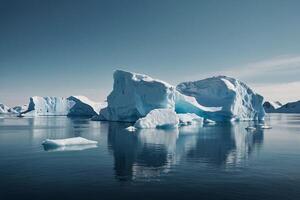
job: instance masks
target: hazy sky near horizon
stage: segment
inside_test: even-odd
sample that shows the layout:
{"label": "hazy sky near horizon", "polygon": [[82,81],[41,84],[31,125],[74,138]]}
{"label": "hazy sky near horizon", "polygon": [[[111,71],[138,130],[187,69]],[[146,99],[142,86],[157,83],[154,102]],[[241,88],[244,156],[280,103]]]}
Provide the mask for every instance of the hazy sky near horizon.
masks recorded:
{"label": "hazy sky near horizon", "polygon": [[113,82],[112,77],[114,69],[122,69],[147,74],[155,78],[162,79],[174,85],[182,81],[195,80],[215,75],[227,75],[235,77],[247,83],[269,100],[291,101],[300,100],[300,1],[282,0],[253,0],[249,1],[237,0],[216,1],[192,0],[181,1],[173,0],[80,0],[0,0],[0,101],[10,106],[27,103],[30,96],[58,96],[85,95],[96,101],[103,101],[111,90]]}

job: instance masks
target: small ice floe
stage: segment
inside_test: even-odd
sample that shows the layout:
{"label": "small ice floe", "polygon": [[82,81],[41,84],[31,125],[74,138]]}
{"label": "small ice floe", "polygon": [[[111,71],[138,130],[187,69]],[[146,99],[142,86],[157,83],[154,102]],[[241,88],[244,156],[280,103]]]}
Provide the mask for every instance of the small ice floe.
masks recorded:
{"label": "small ice floe", "polygon": [[272,129],[272,127],[268,125],[259,125],[259,128],[262,129]]}
{"label": "small ice floe", "polygon": [[204,119],[203,123],[207,125],[214,125],[217,123],[215,121],[208,119]]}
{"label": "small ice floe", "polygon": [[90,140],[80,137],[72,137],[74,138],[58,139],[47,139],[42,142],[42,144],[45,148],[45,146],[50,147],[55,147],[70,146],[77,145],[75,146],[82,145],[97,145],[97,143],[99,142]]}
{"label": "small ice floe", "polygon": [[247,131],[252,132],[250,131],[255,131],[256,129],[256,127],[250,126],[249,126],[245,128]]}
{"label": "small ice floe", "polygon": [[134,132],[138,129],[137,128],[133,126],[130,126],[124,129],[130,132]]}

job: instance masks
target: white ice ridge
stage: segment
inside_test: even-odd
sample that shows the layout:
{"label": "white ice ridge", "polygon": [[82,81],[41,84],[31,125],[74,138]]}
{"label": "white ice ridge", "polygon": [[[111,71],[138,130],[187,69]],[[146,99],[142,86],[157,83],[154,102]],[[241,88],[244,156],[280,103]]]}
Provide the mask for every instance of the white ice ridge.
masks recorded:
{"label": "white ice ridge", "polygon": [[59,97],[43,97],[35,96],[30,98],[30,101],[27,110],[21,113],[24,116],[57,116],[61,115],[66,116],[66,115],[71,116],[92,116],[97,115],[101,108],[107,105],[103,103],[97,103],[90,100],[86,97],[82,96],[71,96],[67,98]]}
{"label": "white ice ridge", "polygon": [[138,119],[134,125],[135,128],[143,129],[150,128],[162,128],[160,129],[174,128],[178,127],[179,122],[179,118],[173,109],[154,109],[148,113],[145,117]]}
{"label": "white ice ridge", "polygon": [[265,114],[264,109],[262,104],[263,100],[262,96],[256,93],[249,87],[244,83],[236,79],[224,76],[216,76],[218,77],[207,78],[207,79],[191,82],[183,82],[177,86],[177,90],[181,93],[190,96],[195,97],[198,103],[204,106],[211,107],[222,107],[221,111],[212,113],[208,115],[211,120],[218,121],[247,120],[263,120]]}
{"label": "white ice ridge", "polygon": [[146,75],[117,70],[114,73],[114,81],[113,90],[107,98],[108,106],[101,110],[98,118],[99,120],[118,121],[134,122],[140,118],[146,116],[152,109],[170,109],[179,113],[194,113],[200,116],[208,117],[213,116],[215,112],[219,112],[222,108],[218,107],[209,107],[201,106],[193,97],[189,97],[179,93],[175,88],[175,87],[163,81],[152,78]]}
{"label": "white ice ridge", "polygon": [[80,137],[72,137],[74,138],[60,139],[47,139],[42,142],[42,145],[46,146],[55,147],[65,146],[80,145],[90,145],[94,144],[94,145],[98,143],[97,141],[90,140]]}

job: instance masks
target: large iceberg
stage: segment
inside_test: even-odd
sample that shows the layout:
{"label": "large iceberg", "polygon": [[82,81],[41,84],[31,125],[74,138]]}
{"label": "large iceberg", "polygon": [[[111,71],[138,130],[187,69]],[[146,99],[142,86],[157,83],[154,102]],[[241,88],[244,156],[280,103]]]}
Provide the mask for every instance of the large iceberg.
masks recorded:
{"label": "large iceberg", "polygon": [[276,112],[276,108],[277,109],[283,105],[278,101],[272,102],[274,101],[267,101],[265,102],[264,102],[263,106],[266,113],[272,113]]}
{"label": "large iceberg", "polygon": [[71,96],[67,98],[59,97],[43,97],[35,96],[30,98],[30,102],[26,111],[21,113],[22,116],[78,116],[90,116],[97,115],[100,109],[106,105],[94,102],[83,96]]}
{"label": "large iceberg", "polygon": [[216,76],[218,77],[207,78],[207,79],[191,82],[185,82],[181,83],[177,86],[177,90],[181,93],[195,98],[199,104],[208,107],[219,107],[223,108],[217,112],[213,113],[208,117],[216,121],[244,120],[263,120],[265,114],[264,109],[262,104],[263,100],[262,96],[256,93],[249,87],[244,83],[236,79],[225,76]]}
{"label": "large iceberg", "polygon": [[279,108],[276,109],[276,112],[281,113],[300,113],[300,101],[295,101],[297,102],[291,102],[284,105]]}
{"label": "large iceberg", "polygon": [[170,109],[175,111],[178,113],[194,113],[200,116],[203,116],[208,118],[214,115],[214,113],[218,112],[222,109],[219,107],[213,107],[209,108],[201,105],[192,97],[187,96],[180,93],[175,89],[175,87],[163,81],[152,78],[146,75],[117,70],[114,73],[114,81],[113,90],[107,98],[107,107],[101,110],[98,120],[119,121],[134,122],[140,118],[146,116],[152,109]]}
{"label": "large iceberg", "polygon": [[174,110],[170,109],[155,109],[151,111],[146,115],[146,116],[137,120],[134,125],[135,128],[145,129],[146,128],[163,128],[161,129],[170,128],[175,128],[178,126],[179,122],[179,118]]}

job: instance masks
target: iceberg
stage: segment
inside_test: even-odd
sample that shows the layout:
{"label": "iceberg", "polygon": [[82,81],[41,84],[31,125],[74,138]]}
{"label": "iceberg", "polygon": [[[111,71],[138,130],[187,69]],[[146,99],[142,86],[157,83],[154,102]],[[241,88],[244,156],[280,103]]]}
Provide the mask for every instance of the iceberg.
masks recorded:
{"label": "iceberg", "polygon": [[267,101],[265,102],[264,102],[263,106],[266,113],[272,113],[276,112],[276,108],[277,109],[283,105],[278,101],[272,102],[274,101]]}
{"label": "iceberg", "polygon": [[134,73],[118,70],[114,71],[114,81],[113,90],[106,99],[108,103],[107,107],[101,110],[99,118],[103,120],[113,121],[117,121],[134,122],[140,118],[146,116],[151,110],[160,108],[173,109],[174,111],[175,105],[175,88],[170,85],[169,84],[159,80],[156,80],[146,75]]}
{"label": "iceberg", "polygon": [[216,76],[218,77],[207,78],[207,79],[191,82],[185,82],[181,83],[176,87],[179,92],[185,95],[194,97],[199,104],[206,107],[221,107],[221,109],[217,112],[208,113],[208,118],[216,121],[251,120],[263,120],[265,114],[264,109],[262,104],[263,100],[262,96],[256,93],[249,87],[244,83],[236,79],[225,76]]}
{"label": "iceberg", "polygon": [[300,101],[295,101],[297,102],[291,102],[284,105],[279,108],[276,109],[276,112],[281,113],[300,113]]}
{"label": "iceberg", "polygon": [[175,128],[178,126],[179,122],[179,118],[174,110],[170,109],[156,109],[152,110],[144,117],[137,120],[134,125],[135,128],[143,129],[152,128],[160,128],[162,129]]}
{"label": "iceberg", "polygon": [[90,140],[80,137],[72,137],[74,138],[60,139],[47,139],[42,142],[42,145],[49,147],[58,147],[65,146],[82,145],[94,145],[98,143],[99,142]]}
{"label": "iceberg", "polygon": [[28,105],[24,104],[26,105],[20,106],[16,106],[10,109],[10,112],[17,114],[24,112],[28,109]]}
{"label": "iceberg", "polygon": [[23,116],[92,116],[97,115],[101,108],[107,106],[103,103],[97,103],[90,100],[86,97],[82,96],[71,96],[67,98],[59,97],[43,97],[35,96],[30,98],[30,102],[26,111],[19,113]]}
{"label": "iceberg", "polygon": [[221,107],[206,107],[199,104],[194,97],[189,97],[178,92],[175,87],[163,81],[152,78],[146,75],[128,72],[120,70],[116,70],[114,73],[114,81],[113,90],[106,99],[108,104],[106,108],[100,110],[100,115],[93,120],[121,121],[126,122],[136,122],[139,118],[144,117],[153,109],[170,109],[175,111],[178,113],[194,113],[205,118],[209,118],[217,113],[221,111]]}
{"label": "iceberg", "polygon": [[182,126],[197,124],[203,124],[203,118],[193,113],[187,113],[183,114],[177,114],[177,115],[179,119],[179,125]]}
{"label": "iceberg", "polygon": [[133,126],[130,126],[125,129],[130,132],[134,132],[138,129],[137,128]]}
{"label": "iceberg", "polygon": [[84,96],[71,96],[67,98],[69,100],[67,101],[73,102],[71,107],[68,113],[68,116],[91,116],[98,115],[99,111],[100,113],[101,108],[106,107],[106,104],[92,101],[86,97]]}
{"label": "iceberg", "polygon": [[8,114],[10,109],[10,108],[2,103],[0,103],[0,114]]}

